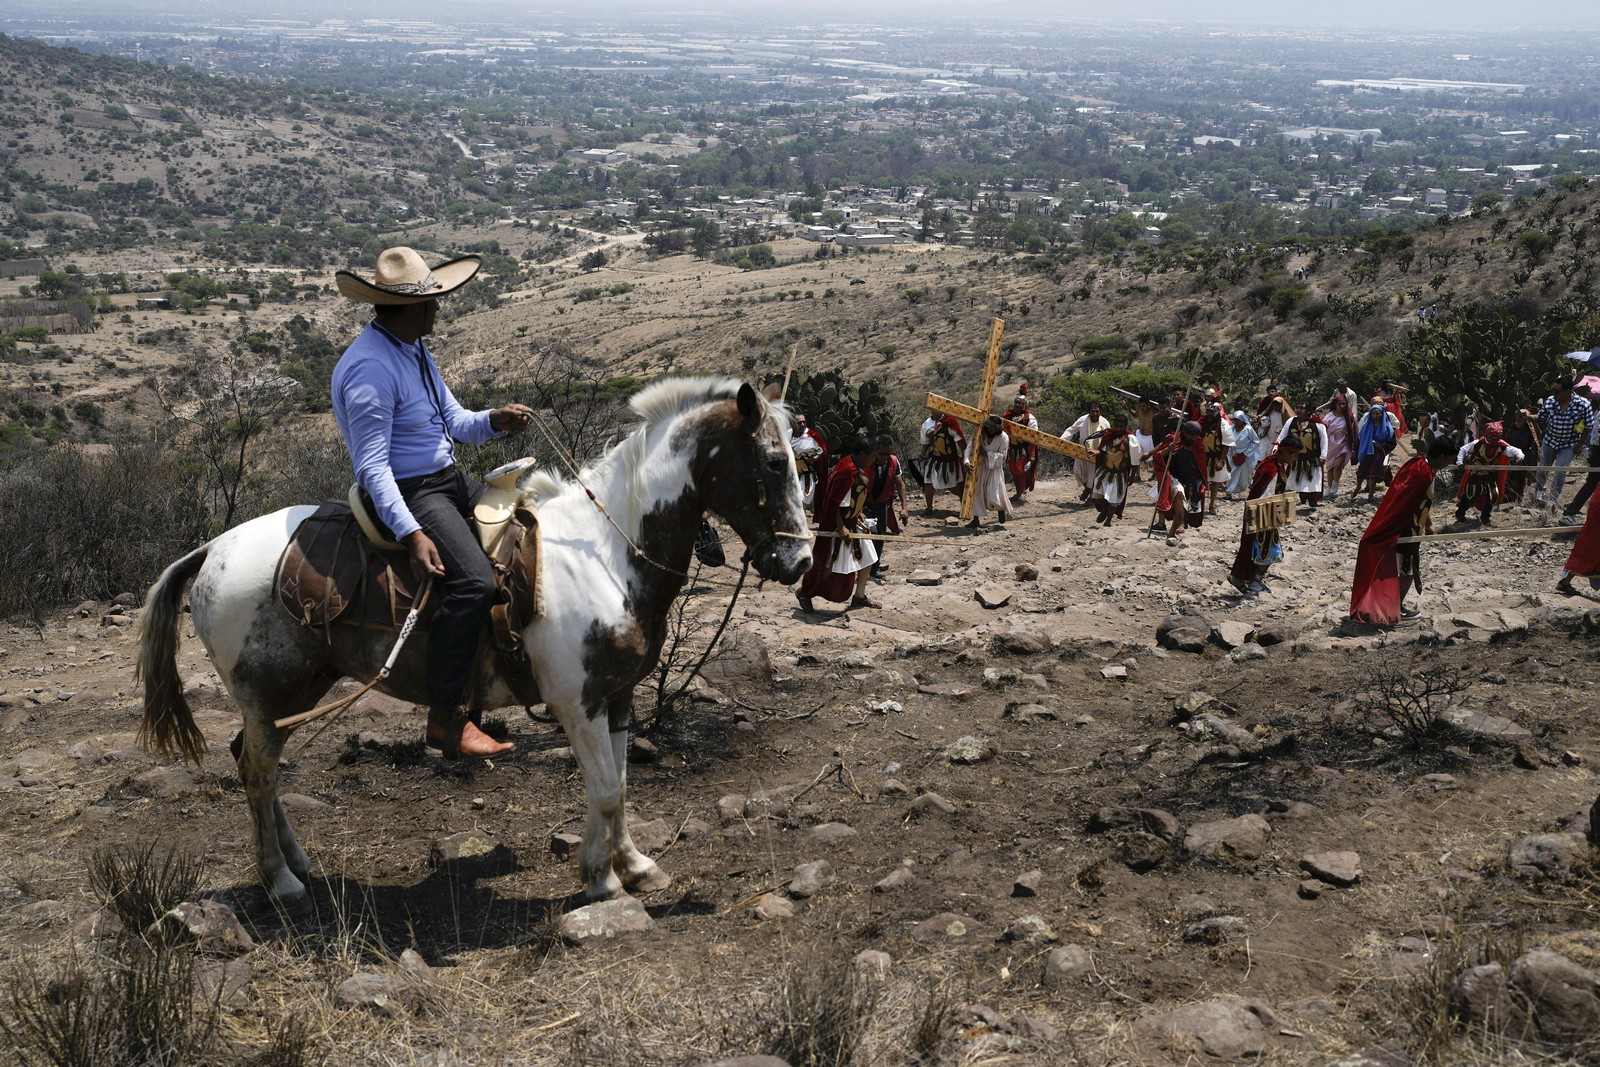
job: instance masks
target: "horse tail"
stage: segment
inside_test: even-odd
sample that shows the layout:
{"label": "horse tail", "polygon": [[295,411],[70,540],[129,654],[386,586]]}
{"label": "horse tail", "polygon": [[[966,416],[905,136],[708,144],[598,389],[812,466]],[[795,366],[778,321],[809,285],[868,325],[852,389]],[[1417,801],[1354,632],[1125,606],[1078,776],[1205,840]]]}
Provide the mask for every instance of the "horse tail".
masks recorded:
{"label": "horse tail", "polygon": [[151,588],[139,617],[139,646],[135,677],[144,682],[144,712],[138,735],[139,743],[148,751],[198,764],[206,748],[205,738],[196,725],[177,668],[178,620],[185,586],[205,562],[211,547],[207,542],[169,566]]}

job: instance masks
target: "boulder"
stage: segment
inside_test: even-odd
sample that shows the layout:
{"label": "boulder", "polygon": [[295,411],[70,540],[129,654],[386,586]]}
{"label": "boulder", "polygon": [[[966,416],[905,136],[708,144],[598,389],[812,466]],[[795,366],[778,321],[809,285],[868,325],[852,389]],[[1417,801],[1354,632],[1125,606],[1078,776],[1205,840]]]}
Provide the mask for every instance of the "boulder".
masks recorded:
{"label": "boulder", "polygon": [[251,951],[256,944],[228,906],[215,900],[180,903],[152,924],[151,933],[157,936],[186,940],[202,955],[232,956]]}
{"label": "boulder", "polygon": [[1350,887],[1360,880],[1362,873],[1359,854],[1353,851],[1331,851],[1307,854],[1300,859],[1299,866],[1314,878],[1335,887]]}
{"label": "boulder", "polygon": [[865,949],[854,955],[852,962],[853,967],[858,974],[873,977],[885,977],[889,974],[892,964],[892,960],[888,953],[879,950]]}
{"label": "boulder", "polygon": [[1178,1040],[1196,1046],[1206,1055],[1226,1060],[1236,1060],[1260,1056],[1266,1051],[1269,1032],[1279,1026],[1276,1015],[1269,1006],[1255,1000],[1215,1000],[1185,1005],[1172,1010],[1144,1016],[1134,1023],[1134,1034],[1158,1041]]}
{"label": "boulder", "polygon": [[1019,942],[1027,944],[1036,944],[1057,941],[1056,935],[1045,919],[1038,915],[1027,915],[1012,921],[1001,933],[1000,940],[1008,942]]}
{"label": "boulder", "polygon": [[1089,951],[1082,946],[1074,944],[1052,949],[1045,958],[1042,981],[1046,987],[1056,986],[1085,977],[1093,973],[1093,962]]}
{"label": "boulder", "polygon": [[630,934],[647,932],[655,926],[654,921],[639,901],[631,896],[624,896],[612,900],[595,903],[562,915],[558,921],[558,932],[568,945],[581,946],[613,940]]}
{"label": "boulder", "polygon": [[1183,929],[1183,940],[1187,942],[1197,942],[1210,945],[1220,944],[1234,937],[1241,937],[1249,931],[1246,921],[1242,917],[1227,915],[1220,915],[1205,918],[1189,924]]}
{"label": "boulder", "polygon": [[944,754],[951,762],[961,764],[973,764],[993,758],[998,753],[998,747],[989,739],[967,735],[959,738],[947,747]]}
{"label": "boulder", "polygon": [[480,831],[465,831],[435,839],[430,849],[430,865],[436,869],[447,865],[468,866],[480,870],[508,871],[516,867],[515,856],[507,846],[490,838]]}
{"label": "boulder", "polygon": [[417,988],[407,978],[358,971],[339,986],[335,993],[335,999],[340,1005],[363,1008],[392,1016],[401,1016],[414,1010],[420,998]]}
{"label": "boulder", "polygon": [[772,668],[765,640],[753,625],[740,625],[729,629],[719,642],[715,651],[702,670],[702,676],[713,686],[735,687],[739,683],[767,686],[772,682]]}
{"label": "boulder", "polygon": [[1166,617],[1158,626],[1156,633],[1157,644],[1162,648],[1190,653],[1202,653],[1209,642],[1213,628],[1210,622],[1201,616],[1174,614]]}
{"label": "boulder", "polygon": [[1513,869],[1532,870],[1548,874],[1568,867],[1583,848],[1583,840],[1576,835],[1561,833],[1527,835],[1509,846],[1506,864]]}
{"label": "boulder", "polygon": [[1529,1006],[1537,1033],[1547,1041],[1564,1044],[1573,1044],[1590,1040],[1600,1033],[1600,973],[1587,969],[1552,951],[1537,949],[1518,958],[1512,966],[1510,984]]}
{"label": "boulder", "polygon": [[975,598],[982,607],[993,610],[1003,607],[1011,601],[1011,591],[995,584],[984,584],[975,591]]}
{"label": "boulder", "polygon": [[1118,846],[1119,860],[1132,870],[1140,872],[1151,870],[1160,865],[1167,855],[1169,845],[1161,837],[1141,831],[1131,831],[1124,835]]}
{"label": "boulder", "polygon": [[1032,897],[1036,896],[1043,877],[1042,870],[1034,869],[1021,874],[1015,879],[1011,893],[1012,897]]}
{"label": "boulder", "polygon": [[792,918],[795,913],[795,906],[789,898],[773,893],[766,893],[759,898],[754,907],[754,913],[758,919],[765,921],[780,919]]}
{"label": "boulder", "polygon": [[1449,707],[1439,715],[1439,721],[1469,739],[1479,739],[1514,744],[1518,741],[1530,739],[1532,735],[1530,731],[1508,719],[1483,712],[1457,707]]}
{"label": "boulder", "polygon": [[820,844],[832,844],[857,836],[856,830],[846,824],[838,822],[830,822],[817,825],[811,829],[810,836],[813,841]]}
{"label": "boulder", "polygon": [[925,569],[918,569],[910,572],[905,580],[907,584],[924,587],[931,587],[940,585],[942,581],[942,575],[936,571]]}
{"label": "boulder", "polygon": [[1023,656],[1041,654],[1050,651],[1051,645],[1048,639],[1036,633],[1024,630],[1018,630],[996,635],[991,642],[991,648],[996,654]]}
{"label": "boulder", "polygon": [[970,917],[956,913],[948,912],[938,914],[915,925],[911,931],[911,936],[917,941],[934,942],[965,938],[981,939],[985,932],[985,927]]}
{"label": "boulder", "polygon": [[1244,858],[1251,859],[1259,857],[1264,851],[1271,833],[1270,824],[1259,814],[1248,814],[1235,818],[1197,824],[1190,827],[1184,837],[1184,849],[1192,855],[1212,859]]}
{"label": "boulder", "polygon": [[911,817],[918,817],[934,814],[954,814],[957,810],[956,805],[935,792],[930,791],[913,799],[907,809],[907,815]]}
{"label": "boulder", "polygon": [[1236,620],[1226,620],[1216,624],[1210,636],[1213,641],[1225,649],[1236,649],[1253,640],[1256,630],[1252,624]]}
{"label": "boulder", "polygon": [[908,886],[913,882],[914,877],[910,868],[903,865],[898,867],[876,883],[873,888],[873,892],[880,893],[895,892]]}
{"label": "boulder", "polygon": [[809,898],[837,881],[837,872],[827,860],[799,864],[794,870],[788,888],[789,896],[798,899]]}

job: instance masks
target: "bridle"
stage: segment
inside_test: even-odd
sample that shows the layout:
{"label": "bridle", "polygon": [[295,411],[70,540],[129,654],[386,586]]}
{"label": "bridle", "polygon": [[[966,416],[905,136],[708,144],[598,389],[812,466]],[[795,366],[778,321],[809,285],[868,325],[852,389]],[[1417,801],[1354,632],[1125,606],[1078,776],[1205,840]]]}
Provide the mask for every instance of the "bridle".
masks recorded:
{"label": "bridle", "polygon": [[778,530],[770,504],[761,461],[756,441],[756,430],[751,430],[747,437],[753,472],[757,509],[765,520],[767,530],[747,545],[742,561],[747,566],[773,541],[783,539],[811,541],[814,535],[809,531],[802,533],[792,533]]}

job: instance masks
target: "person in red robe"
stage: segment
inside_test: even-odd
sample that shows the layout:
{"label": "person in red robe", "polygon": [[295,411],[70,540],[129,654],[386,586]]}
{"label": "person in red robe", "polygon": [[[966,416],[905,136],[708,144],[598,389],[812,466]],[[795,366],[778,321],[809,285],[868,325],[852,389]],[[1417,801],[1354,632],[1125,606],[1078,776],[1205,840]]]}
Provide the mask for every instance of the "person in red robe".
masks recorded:
{"label": "person in red robe", "polygon": [[[892,434],[878,435],[874,442],[876,450],[871,468],[871,479],[866,514],[876,521],[876,532],[880,537],[885,534],[896,535],[901,532],[902,525],[909,522],[905,488],[899,459],[895,452],[896,444]],[[873,577],[879,578],[885,568],[883,562],[884,544],[883,540],[874,540],[874,546],[879,560],[871,568]],[[897,514],[893,505],[897,498],[900,506]]]}
{"label": "person in red robe", "polygon": [[[1014,501],[1019,504],[1025,502],[1026,496],[1035,486],[1038,455],[1038,448],[1013,435],[1010,440],[1006,462],[1015,490]],[[1003,415],[1004,419],[1022,426],[1037,430],[1038,422],[1029,409],[1027,382],[1023,382],[1010,408]]]}
{"label": "person in red robe", "polygon": [[1170,522],[1168,544],[1175,545],[1184,528],[1199,528],[1203,522],[1206,490],[1204,473],[1206,460],[1202,428],[1199,422],[1185,421],[1176,432],[1169,434],[1157,448],[1153,466],[1158,492],[1155,511],[1157,520],[1163,524]]}
{"label": "person in red robe", "polygon": [[1455,448],[1447,438],[1441,437],[1430,443],[1427,456],[1417,455],[1400,468],[1361,539],[1352,586],[1350,616],[1355,621],[1389,626],[1419,613],[1417,608],[1403,606],[1404,596],[1414,587],[1421,592],[1420,544],[1397,545],[1400,536],[1432,535],[1431,513],[1435,465],[1445,465]]}
{"label": "person in red robe", "polygon": [[1409,432],[1403,411],[1404,390],[1391,380],[1384,380],[1383,385],[1384,403],[1387,410],[1396,417],[1398,424],[1397,432],[1402,438]]}
{"label": "person in red robe", "polygon": [[1503,424],[1495,421],[1485,427],[1480,439],[1468,442],[1458,453],[1456,463],[1466,468],[1487,466],[1499,468],[1493,471],[1464,469],[1457,495],[1456,522],[1465,521],[1470,507],[1480,511],[1480,521],[1483,526],[1491,525],[1491,514],[1495,505],[1505,499],[1510,462],[1520,462],[1526,457],[1522,451],[1502,440]]}
{"label": "person in red robe", "polygon": [[1600,589],[1600,509],[1595,506],[1596,500],[1600,500],[1600,492],[1590,498],[1585,520],[1572,550],[1564,565],[1562,576],[1555,587],[1565,595],[1575,595],[1572,579],[1577,576],[1588,577],[1591,589]]}
{"label": "person in red robe", "polygon": [[850,455],[835,464],[819,497],[817,508],[819,530],[832,530],[837,536],[815,538],[813,548],[813,564],[795,592],[801,609],[812,613],[814,596],[833,602],[848,602],[851,607],[873,608],[880,607],[866,593],[876,555],[864,513],[869,500],[875,443],[863,434],[850,443]]}
{"label": "person in red robe", "polygon": [[[1240,592],[1251,594],[1265,591],[1265,579],[1272,564],[1282,559],[1283,553],[1278,530],[1274,528],[1251,531],[1249,527],[1249,511],[1247,507],[1241,526],[1240,544],[1228,580]],[[1300,437],[1290,434],[1257,465],[1246,499],[1253,500],[1282,492],[1281,476],[1297,461],[1301,448]]]}

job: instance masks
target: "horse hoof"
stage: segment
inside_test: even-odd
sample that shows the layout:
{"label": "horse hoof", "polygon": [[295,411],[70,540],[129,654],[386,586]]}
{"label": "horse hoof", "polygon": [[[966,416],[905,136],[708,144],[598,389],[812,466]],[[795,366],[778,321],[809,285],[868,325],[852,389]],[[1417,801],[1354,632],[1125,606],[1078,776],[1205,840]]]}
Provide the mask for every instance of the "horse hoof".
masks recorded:
{"label": "horse hoof", "polygon": [[622,883],[615,873],[609,872],[606,877],[591,883],[587,886],[585,894],[587,899],[593,902],[604,901],[614,899],[622,895],[624,891]]}
{"label": "horse hoof", "polygon": [[673,881],[672,877],[652,862],[648,867],[625,877],[624,884],[631,893],[649,893],[661,891],[670,887]]}

